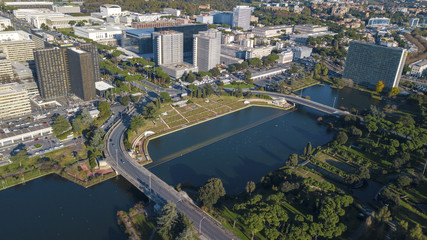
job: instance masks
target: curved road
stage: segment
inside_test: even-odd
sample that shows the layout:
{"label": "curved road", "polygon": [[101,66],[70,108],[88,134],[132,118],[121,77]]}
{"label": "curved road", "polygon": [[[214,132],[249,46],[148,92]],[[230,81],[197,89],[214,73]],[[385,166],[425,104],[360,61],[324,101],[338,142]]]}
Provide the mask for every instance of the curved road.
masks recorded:
{"label": "curved road", "polygon": [[215,239],[222,240],[239,239],[222,226],[222,225],[199,208],[187,197],[185,195],[178,192],[149,171],[133,160],[125,150],[123,144],[123,135],[127,128],[125,123],[119,120],[106,135],[107,146],[106,147],[106,160],[114,169],[153,200],[158,203],[164,203],[168,200],[175,203],[178,211],[185,213],[192,221],[196,230],[202,233],[206,239]]}

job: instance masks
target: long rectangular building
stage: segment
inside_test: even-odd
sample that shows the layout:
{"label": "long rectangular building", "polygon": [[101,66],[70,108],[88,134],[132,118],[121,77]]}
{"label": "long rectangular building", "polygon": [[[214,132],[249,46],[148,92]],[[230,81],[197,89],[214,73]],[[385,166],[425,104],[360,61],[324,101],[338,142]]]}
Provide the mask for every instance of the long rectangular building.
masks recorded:
{"label": "long rectangular building", "polygon": [[343,78],[351,79],[356,84],[362,85],[374,89],[378,82],[382,81],[387,89],[398,86],[405,62],[407,53],[405,49],[388,47],[367,43],[356,41],[352,41],[350,44],[344,69]]}
{"label": "long rectangular building", "polygon": [[23,31],[5,31],[0,33],[0,48],[7,56],[10,61],[18,61],[23,62],[30,61],[34,60],[33,53],[34,48],[35,50],[35,45],[34,41],[30,39],[30,35]]}
{"label": "long rectangular building", "polygon": [[31,113],[31,109],[30,102],[27,91],[16,83],[10,84],[2,84],[0,87],[0,119],[4,119],[11,118]]}

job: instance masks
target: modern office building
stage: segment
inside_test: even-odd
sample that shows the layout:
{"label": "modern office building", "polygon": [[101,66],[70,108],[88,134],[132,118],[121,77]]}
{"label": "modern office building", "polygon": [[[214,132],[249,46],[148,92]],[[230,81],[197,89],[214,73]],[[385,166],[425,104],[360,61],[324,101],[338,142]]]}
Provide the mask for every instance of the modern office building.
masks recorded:
{"label": "modern office building", "polygon": [[251,14],[253,9],[252,8],[248,6],[240,5],[241,6],[236,6],[233,10],[233,22],[232,27],[240,27],[244,29],[242,30],[248,30],[250,26],[250,20]]}
{"label": "modern office building", "polygon": [[91,53],[78,48],[73,47],[67,49],[67,55],[69,67],[69,72],[71,87],[71,91],[77,96],[85,101],[88,101],[94,99],[96,94],[95,91],[95,81],[93,61]]}
{"label": "modern office building", "polygon": [[221,11],[223,12],[217,11],[213,11],[209,13],[213,16],[213,23],[216,24],[226,24],[231,28],[233,24],[233,12],[229,12]]}
{"label": "modern office building", "polygon": [[80,6],[76,5],[64,5],[54,4],[53,6],[53,10],[56,12],[65,13],[69,14],[70,13],[80,13]]}
{"label": "modern office building", "polygon": [[69,93],[72,92],[84,100],[90,100],[94,98],[95,92],[95,81],[100,80],[99,61],[97,46],[92,43],[83,43],[76,47],[72,47],[68,49],[64,47],[58,47],[42,49],[39,49],[34,52],[37,76],[37,84],[40,92],[40,96],[45,99],[50,99],[65,96]]}
{"label": "modern office building", "polygon": [[162,31],[158,32],[153,32],[153,42],[154,60],[157,66],[158,65],[179,63],[183,63],[184,34],[182,32],[170,31]]}
{"label": "modern office building", "polygon": [[94,81],[100,81],[101,79],[100,69],[99,60],[98,48],[96,44],[92,43],[82,43],[78,46],[82,49],[90,53],[92,58],[93,72],[94,72],[93,77],[94,75]]}
{"label": "modern office building", "polygon": [[188,57],[192,57],[193,51],[193,35],[198,33],[202,31],[206,31],[209,29],[208,28],[207,24],[188,24],[186,25],[181,25],[165,27],[154,28],[155,33],[156,32],[165,31],[174,31],[183,33],[184,55],[184,56]]}
{"label": "modern office building", "polygon": [[140,54],[152,54],[153,52],[153,46],[152,33],[154,32],[154,28],[145,28],[141,29],[134,29],[124,30],[123,33],[121,44],[122,47],[130,51]]}
{"label": "modern office building", "polygon": [[196,18],[196,22],[208,24],[213,24],[213,16],[208,14],[200,14],[202,15],[197,15]]}
{"label": "modern office building", "polygon": [[410,18],[409,25],[411,27],[417,27],[419,23],[419,18],[412,18],[411,20]]}
{"label": "modern office building", "polygon": [[36,50],[34,53],[34,57],[36,66],[37,78],[37,82],[39,89],[41,97],[45,99],[50,99],[65,96],[70,92],[70,85],[68,63],[66,55],[66,48],[62,48],[54,47],[56,48],[42,49]]}
{"label": "modern office building", "polygon": [[20,61],[25,62],[34,60],[33,51],[35,49],[35,45],[34,41],[30,39],[30,35],[23,31],[4,31],[0,33],[0,48],[7,56],[10,61]]}
{"label": "modern office building", "polygon": [[171,15],[178,17],[181,15],[181,10],[169,8],[164,8],[163,11],[163,13]]}
{"label": "modern office building", "polygon": [[5,83],[10,82],[14,80],[14,75],[11,62],[4,53],[0,52],[0,83]]}
{"label": "modern office building", "polygon": [[310,57],[312,53],[312,48],[307,47],[303,46],[296,46],[292,48],[292,51],[294,55],[294,59],[302,59]]}
{"label": "modern office building", "polygon": [[356,41],[351,41],[348,52],[343,74],[343,78],[351,79],[356,84],[363,85],[374,90],[376,85],[379,81],[383,82],[386,88],[390,89],[398,86],[405,62],[407,53],[405,49],[386,47],[378,45]]}
{"label": "modern office building", "polygon": [[193,61],[193,65],[198,67],[198,71],[208,71],[213,68],[220,64],[221,42],[221,32],[213,29],[209,29],[208,31],[203,31],[198,34],[194,35],[194,44]]}
{"label": "modern office building", "polygon": [[368,22],[367,27],[379,27],[388,26],[390,23],[390,19],[388,18],[370,18]]}
{"label": "modern office building", "polygon": [[11,83],[9,84],[2,84],[0,87],[0,119],[6,119],[20,116],[31,113],[31,109],[30,102],[27,91],[16,83]]}

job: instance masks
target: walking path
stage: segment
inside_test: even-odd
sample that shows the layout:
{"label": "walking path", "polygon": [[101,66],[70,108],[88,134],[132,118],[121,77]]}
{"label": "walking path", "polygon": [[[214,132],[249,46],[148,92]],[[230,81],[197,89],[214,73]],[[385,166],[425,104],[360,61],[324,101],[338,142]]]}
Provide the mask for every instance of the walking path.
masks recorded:
{"label": "walking path", "polygon": [[208,111],[210,111],[214,113],[215,114],[216,114],[218,113],[214,111],[205,107],[200,105],[197,103],[194,104],[197,105],[197,106],[202,108]]}
{"label": "walking path", "polygon": [[189,123],[190,121],[186,118],[178,111],[171,105],[170,105],[172,108],[173,109],[184,119]]}
{"label": "walking path", "polygon": [[164,118],[159,117],[162,122],[166,125],[168,129],[170,129],[169,125],[162,119]]}

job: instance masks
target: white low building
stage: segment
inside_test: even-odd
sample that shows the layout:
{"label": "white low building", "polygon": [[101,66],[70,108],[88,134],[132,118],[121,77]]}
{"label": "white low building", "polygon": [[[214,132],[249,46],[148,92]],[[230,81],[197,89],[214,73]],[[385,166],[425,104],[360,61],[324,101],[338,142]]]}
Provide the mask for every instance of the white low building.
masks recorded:
{"label": "white low building", "polygon": [[277,61],[279,64],[283,64],[292,62],[293,61],[293,57],[294,55],[292,51],[286,51],[282,52],[278,54],[279,58]]}
{"label": "white low building", "polygon": [[7,28],[7,27],[12,26],[10,19],[6,18],[0,16],[0,31],[2,31]]}
{"label": "white low building", "polygon": [[170,15],[172,15],[178,17],[181,15],[181,10],[169,8],[164,8],[163,11],[163,13]]}
{"label": "white low building", "polygon": [[2,130],[0,136],[0,146],[4,146],[6,145],[15,143],[17,141],[23,141],[50,134],[52,133],[52,127],[47,124],[39,123],[26,128],[20,129],[12,129],[14,130],[4,129]]}
{"label": "white low building", "polygon": [[265,38],[276,37],[285,34],[291,34],[293,30],[292,26],[286,25],[280,25],[278,26],[274,26],[258,28],[253,29],[252,32],[256,36]]}
{"label": "white low building", "polygon": [[106,24],[104,25],[92,26],[74,27],[74,34],[80,37],[88,38],[93,40],[96,41],[107,39],[120,39],[122,35],[122,31],[130,28],[128,27],[117,24]]}
{"label": "white low building", "polygon": [[63,28],[69,28],[70,26],[70,22],[77,22],[75,23],[81,22],[85,22],[85,24],[89,24],[90,25],[94,23],[104,23],[104,21],[100,19],[88,16],[80,16],[76,17],[72,16],[65,16],[63,17],[47,17],[46,19],[46,23],[49,27],[53,29],[54,28],[58,29]]}
{"label": "white low building", "polygon": [[64,13],[80,13],[80,6],[76,5],[55,5],[54,4],[53,9],[55,12]]}
{"label": "white low building", "polygon": [[188,63],[173,63],[175,64],[171,64],[161,65],[161,66],[164,72],[168,74],[171,77],[175,79],[179,79],[185,74],[183,73],[194,72],[192,73],[198,72],[198,68]]}
{"label": "white low building", "polygon": [[420,77],[423,76],[427,69],[427,59],[422,59],[424,60],[420,60],[411,64],[409,64],[409,66],[411,69],[411,70],[410,74],[414,76]]}
{"label": "white low building", "polygon": [[104,4],[100,6],[100,11],[101,15],[106,16],[104,17],[113,16],[120,16],[122,12],[121,9],[122,8],[118,5],[110,4]]}
{"label": "white low building", "polygon": [[213,16],[211,15],[206,14],[204,15],[197,15],[196,18],[196,22],[198,22],[206,24],[213,24]]}

